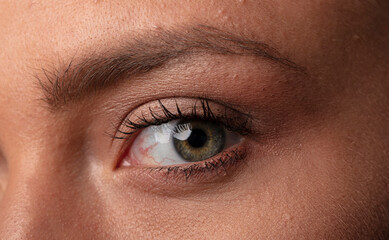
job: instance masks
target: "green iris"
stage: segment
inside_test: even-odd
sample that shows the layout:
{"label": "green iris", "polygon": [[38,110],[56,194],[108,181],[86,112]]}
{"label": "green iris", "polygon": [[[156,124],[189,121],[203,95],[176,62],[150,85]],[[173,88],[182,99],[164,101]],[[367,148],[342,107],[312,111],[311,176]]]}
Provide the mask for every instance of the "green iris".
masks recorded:
{"label": "green iris", "polygon": [[205,160],[221,152],[225,146],[226,138],[226,133],[224,128],[218,124],[214,122],[206,121],[194,120],[192,121],[180,121],[177,125],[175,134],[173,138],[174,146],[176,150],[183,159],[190,162],[195,162]]}

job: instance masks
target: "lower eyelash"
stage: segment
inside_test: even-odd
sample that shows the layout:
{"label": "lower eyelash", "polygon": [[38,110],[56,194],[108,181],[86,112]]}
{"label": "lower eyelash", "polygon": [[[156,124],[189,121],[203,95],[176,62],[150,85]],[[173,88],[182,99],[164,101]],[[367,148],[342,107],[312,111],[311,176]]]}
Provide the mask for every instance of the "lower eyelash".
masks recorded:
{"label": "lower eyelash", "polygon": [[169,166],[159,167],[148,167],[144,170],[149,172],[147,173],[158,177],[162,177],[167,182],[171,183],[172,181],[178,183],[183,182],[187,183],[193,179],[196,179],[196,181],[203,181],[212,180],[212,178],[222,175],[223,176],[227,176],[230,171],[232,167],[235,167],[241,162],[245,159],[246,153],[244,146],[238,146],[231,150],[226,150],[211,158],[210,159],[188,165]]}

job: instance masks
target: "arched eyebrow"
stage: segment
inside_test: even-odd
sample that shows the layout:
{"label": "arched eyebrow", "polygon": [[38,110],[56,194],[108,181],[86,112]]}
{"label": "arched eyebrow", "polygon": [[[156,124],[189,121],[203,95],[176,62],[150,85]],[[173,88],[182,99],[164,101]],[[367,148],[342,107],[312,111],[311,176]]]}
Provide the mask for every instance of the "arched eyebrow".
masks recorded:
{"label": "arched eyebrow", "polygon": [[197,54],[210,54],[229,55],[252,56],[274,62],[285,68],[295,72],[305,73],[305,68],[297,64],[283,56],[274,48],[265,43],[248,39],[233,33],[227,32],[208,26],[195,26],[197,27],[175,29],[174,31],[162,30],[151,31],[144,34],[113,50],[98,54],[92,54],[77,61],[73,60],[57,69],[48,70],[47,68],[42,68],[42,73],[37,78],[44,95],[44,100],[52,110],[57,110],[70,103],[76,102],[81,100],[90,94],[107,88],[119,82],[151,71],[156,68],[161,67],[171,60],[183,57],[194,56]]}

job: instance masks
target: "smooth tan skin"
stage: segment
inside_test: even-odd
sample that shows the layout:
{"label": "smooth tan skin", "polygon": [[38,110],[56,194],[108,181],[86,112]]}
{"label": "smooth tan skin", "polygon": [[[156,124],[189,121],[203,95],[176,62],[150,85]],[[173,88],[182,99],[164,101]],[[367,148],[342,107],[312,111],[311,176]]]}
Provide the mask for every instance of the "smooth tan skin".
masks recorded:
{"label": "smooth tan skin", "polygon": [[[2,185],[0,211],[0,239],[360,239],[383,239],[388,236],[389,210],[389,123],[389,4],[385,1],[310,0],[242,1],[4,1],[0,1],[0,160]],[[246,137],[248,152],[243,165],[232,171],[231,176],[206,183],[194,181],[184,185],[167,184],[143,175],[136,178],[129,169],[114,169],[117,146],[110,147],[110,139],[104,134],[117,117],[151,100],[175,96],[200,98],[203,94],[252,114],[255,128],[262,122],[277,132],[269,136],[255,135]],[[141,81],[133,80],[92,96],[59,112],[52,112],[42,100],[43,94],[35,78],[43,67],[58,65],[76,57],[114,48],[123,42],[154,29],[170,29],[199,23],[270,44],[282,54],[307,69],[308,77],[300,80],[282,75],[280,68],[272,67],[265,61],[255,61],[249,57],[223,56],[198,57],[183,64],[152,72]]]}

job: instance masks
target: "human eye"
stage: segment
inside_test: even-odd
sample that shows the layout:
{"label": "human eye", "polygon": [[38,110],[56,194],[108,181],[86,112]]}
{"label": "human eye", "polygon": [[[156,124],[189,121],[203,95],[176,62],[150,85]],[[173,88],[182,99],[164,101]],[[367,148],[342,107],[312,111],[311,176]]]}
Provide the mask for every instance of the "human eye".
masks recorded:
{"label": "human eye", "polygon": [[118,130],[116,138],[125,139],[125,143],[117,167],[148,170],[149,173],[155,173],[167,179],[191,181],[202,179],[210,179],[219,175],[225,175],[234,166],[243,160],[245,156],[245,137],[250,131],[250,117],[224,105],[205,99],[193,99],[179,98],[158,100],[142,105],[126,116]]}

